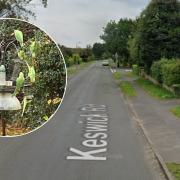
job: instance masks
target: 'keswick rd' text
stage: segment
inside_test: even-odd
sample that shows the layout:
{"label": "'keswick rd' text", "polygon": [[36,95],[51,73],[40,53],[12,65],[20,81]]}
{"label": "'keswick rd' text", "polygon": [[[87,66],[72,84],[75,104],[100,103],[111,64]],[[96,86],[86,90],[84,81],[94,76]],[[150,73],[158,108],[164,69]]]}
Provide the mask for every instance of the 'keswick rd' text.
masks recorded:
{"label": "'keswick rd' text", "polygon": [[107,144],[108,133],[107,135],[108,129],[108,122],[107,107],[104,105],[86,104],[88,105],[84,105],[81,109],[82,114],[80,115],[82,119],[85,126],[85,131],[83,135],[84,140],[82,142],[82,146],[86,147],[88,149],[87,151],[83,151],[79,149],[73,148],[72,147],[68,150],[74,154],[71,156],[67,156],[67,160],[98,160],[98,161],[107,159],[103,154],[107,152],[107,148],[108,142]]}

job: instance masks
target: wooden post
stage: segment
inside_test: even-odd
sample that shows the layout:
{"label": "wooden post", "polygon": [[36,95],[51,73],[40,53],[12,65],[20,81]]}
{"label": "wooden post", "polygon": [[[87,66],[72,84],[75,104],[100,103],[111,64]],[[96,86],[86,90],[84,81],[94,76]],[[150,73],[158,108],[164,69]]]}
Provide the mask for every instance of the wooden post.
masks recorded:
{"label": "wooden post", "polygon": [[2,136],[6,136],[6,122],[3,116],[2,117],[2,113],[1,111],[0,117],[2,124]]}

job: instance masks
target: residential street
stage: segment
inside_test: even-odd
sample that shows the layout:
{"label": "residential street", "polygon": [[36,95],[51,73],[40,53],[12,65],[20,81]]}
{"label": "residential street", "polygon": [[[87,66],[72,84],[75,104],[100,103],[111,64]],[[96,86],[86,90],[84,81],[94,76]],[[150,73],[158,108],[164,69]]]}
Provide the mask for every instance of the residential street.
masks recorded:
{"label": "residential street", "polygon": [[[121,70],[117,70],[121,73],[121,77],[122,81],[129,81],[133,86],[137,94],[137,96],[133,98],[130,98],[130,100],[133,105],[133,107],[137,113],[139,117],[141,122],[147,131],[150,138],[153,143],[154,147],[159,151],[163,158],[165,162],[174,162],[179,163],[180,161],[180,155],[179,157],[180,149],[180,130],[179,132],[180,127],[179,118],[173,115],[170,111],[170,109],[179,104],[180,104],[180,99],[168,99],[160,100],[156,98],[151,96],[140,87],[138,85],[135,80],[138,78],[134,77],[127,77],[127,72],[123,69],[119,69]],[[143,108],[146,107],[147,105],[147,108]]]}
{"label": "residential street", "polygon": [[38,130],[28,135],[17,138],[0,138],[0,180],[90,180],[160,180],[164,178],[161,175],[160,170],[147,147],[148,145],[136,124],[132,118],[122,98],[119,90],[108,67],[103,67],[100,62],[92,64],[89,68],[83,70],[69,81],[67,91],[62,105],[52,119],[44,126]]}

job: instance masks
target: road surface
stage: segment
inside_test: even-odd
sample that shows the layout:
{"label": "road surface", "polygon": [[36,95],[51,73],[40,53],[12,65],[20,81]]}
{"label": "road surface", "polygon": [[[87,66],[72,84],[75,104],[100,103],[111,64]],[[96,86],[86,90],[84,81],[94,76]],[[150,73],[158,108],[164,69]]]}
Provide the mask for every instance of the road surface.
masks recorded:
{"label": "road surface", "polygon": [[53,118],[44,126],[37,131],[28,135],[16,138],[0,138],[0,180],[149,180],[160,179],[152,166],[151,159],[146,157],[145,146],[144,142],[139,135],[138,130],[128,111],[110,71],[108,67],[103,67],[99,62],[92,65],[78,74],[69,81],[67,91],[62,105]]}

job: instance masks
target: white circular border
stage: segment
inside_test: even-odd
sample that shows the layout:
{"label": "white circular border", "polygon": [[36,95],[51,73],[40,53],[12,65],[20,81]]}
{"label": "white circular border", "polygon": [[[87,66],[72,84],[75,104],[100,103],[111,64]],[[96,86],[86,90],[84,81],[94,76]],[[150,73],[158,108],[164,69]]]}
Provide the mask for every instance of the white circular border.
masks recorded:
{"label": "white circular border", "polygon": [[64,64],[66,75],[65,86],[63,96],[61,101],[59,105],[52,115],[51,115],[47,121],[48,122],[45,122],[38,127],[29,132],[25,133],[21,135],[8,136],[4,136],[0,135],[0,138],[11,138],[22,137],[26,135],[28,135],[38,130],[43,126],[48,123],[49,123],[49,122],[57,112],[59,109],[64,99],[66,93],[67,87],[67,69],[64,57],[60,48],[54,39],[55,38],[53,38],[47,33],[46,32],[46,31],[40,28],[36,25],[25,20],[20,19],[16,18],[0,18],[0,22],[2,20],[12,20],[24,22],[30,24],[35,27],[36,27],[46,34],[47,35],[48,35],[50,39],[54,42],[58,49],[62,58]]}

